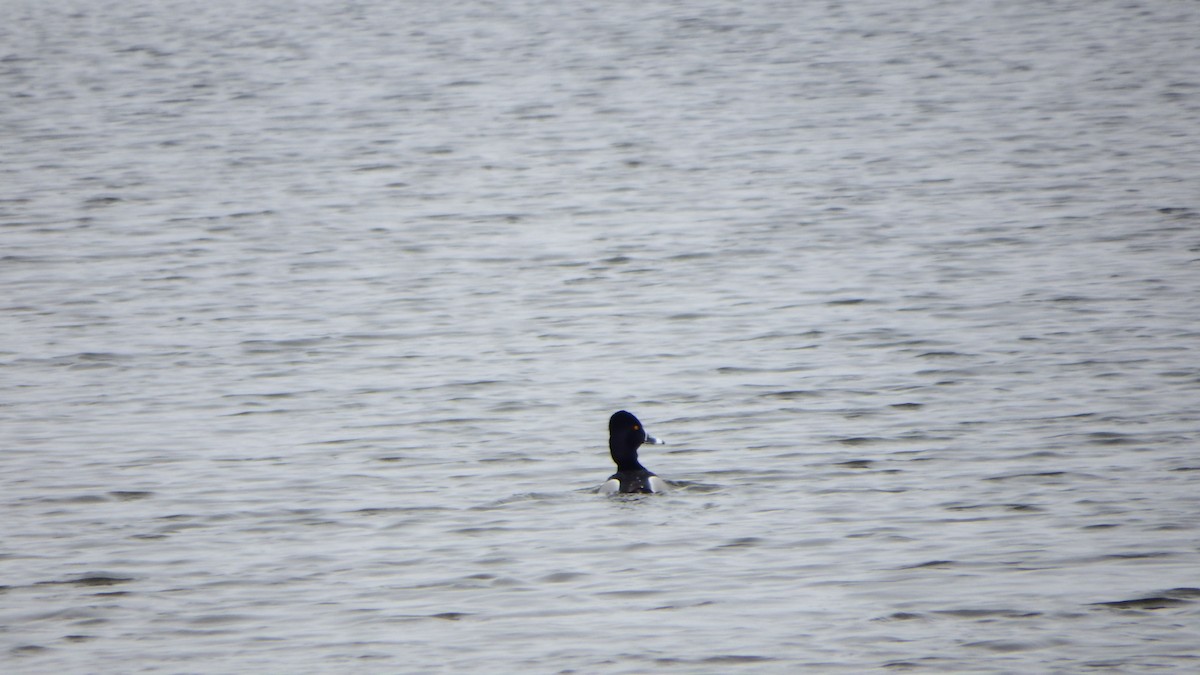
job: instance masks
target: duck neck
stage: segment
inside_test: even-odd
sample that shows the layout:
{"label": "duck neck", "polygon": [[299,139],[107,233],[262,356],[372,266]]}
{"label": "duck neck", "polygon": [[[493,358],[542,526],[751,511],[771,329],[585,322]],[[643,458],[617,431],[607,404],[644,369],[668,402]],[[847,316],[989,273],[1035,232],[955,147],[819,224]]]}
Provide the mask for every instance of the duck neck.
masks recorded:
{"label": "duck neck", "polygon": [[636,448],[632,449],[619,449],[615,447],[610,443],[610,454],[617,467],[618,471],[644,471],[645,469],[640,463],[638,457]]}

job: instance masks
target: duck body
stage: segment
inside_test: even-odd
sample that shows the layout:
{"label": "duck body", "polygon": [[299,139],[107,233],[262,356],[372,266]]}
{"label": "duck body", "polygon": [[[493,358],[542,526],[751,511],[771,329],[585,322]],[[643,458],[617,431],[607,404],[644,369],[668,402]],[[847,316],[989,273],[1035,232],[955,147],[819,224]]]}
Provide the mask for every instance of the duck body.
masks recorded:
{"label": "duck body", "polygon": [[658,493],[666,490],[666,482],[655,474],[647,470],[643,469],[639,471],[620,471],[612,475],[600,488],[601,494],[632,493]]}
{"label": "duck body", "polygon": [[667,485],[665,481],[641,465],[638,456],[638,448],[646,443],[663,445],[662,441],[647,434],[641,423],[633,414],[623,410],[612,414],[609,423],[609,442],[610,454],[617,467],[617,472],[608,478],[599,491],[604,494],[629,493],[655,493],[665,491]]}

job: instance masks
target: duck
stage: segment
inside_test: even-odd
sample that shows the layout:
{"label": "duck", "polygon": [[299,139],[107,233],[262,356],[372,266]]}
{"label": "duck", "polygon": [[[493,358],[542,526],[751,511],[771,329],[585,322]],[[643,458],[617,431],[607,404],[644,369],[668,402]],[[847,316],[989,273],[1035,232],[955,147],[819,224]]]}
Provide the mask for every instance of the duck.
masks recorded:
{"label": "duck", "polygon": [[628,411],[620,410],[611,416],[609,422],[609,447],[611,456],[617,467],[617,471],[602,484],[599,490],[600,494],[633,493],[658,493],[667,490],[667,482],[644,467],[638,459],[638,448],[644,444],[662,445],[664,441],[649,435],[638,418]]}

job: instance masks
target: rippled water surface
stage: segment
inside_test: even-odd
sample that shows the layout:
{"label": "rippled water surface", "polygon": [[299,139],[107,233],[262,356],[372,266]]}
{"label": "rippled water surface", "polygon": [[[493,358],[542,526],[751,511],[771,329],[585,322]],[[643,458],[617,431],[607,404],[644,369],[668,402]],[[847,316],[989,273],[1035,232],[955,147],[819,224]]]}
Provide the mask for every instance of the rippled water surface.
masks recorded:
{"label": "rippled water surface", "polygon": [[[1200,5],[1189,2],[722,1],[510,2],[94,2],[0,1],[0,306],[0,662],[5,672],[905,672],[1196,672],[1200,667],[1200,300]],[[669,445],[644,448],[644,463],[677,485],[668,495],[604,498],[593,491],[610,472],[605,420],[626,407]]]}

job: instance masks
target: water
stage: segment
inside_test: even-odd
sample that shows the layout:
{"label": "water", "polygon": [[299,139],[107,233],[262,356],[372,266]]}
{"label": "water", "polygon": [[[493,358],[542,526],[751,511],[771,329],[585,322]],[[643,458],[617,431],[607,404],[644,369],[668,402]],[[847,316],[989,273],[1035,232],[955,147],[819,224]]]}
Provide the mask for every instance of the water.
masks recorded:
{"label": "water", "polygon": [[[565,3],[407,2],[203,3],[1,2],[0,280],[4,289],[0,344],[0,655],[6,672],[869,672],[1194,672],[1200,665],[1200,478],[1197,345],[1200,289],[1200,5],[1176,2],[664,2]],[[645,449],[644,463],[679,486],[665,496],[603,498],[590,491],[612,472],[603,437],[609,413],[630,408],[669,444]]]}

